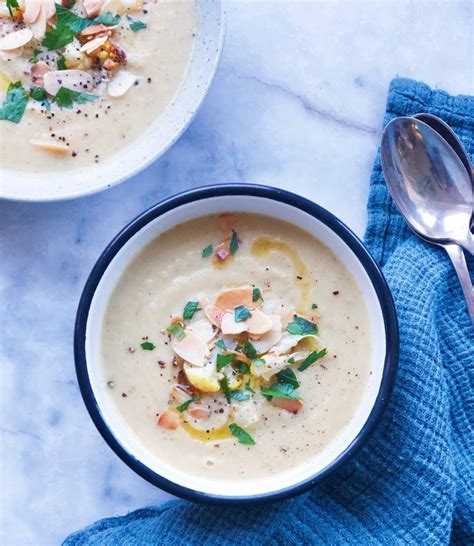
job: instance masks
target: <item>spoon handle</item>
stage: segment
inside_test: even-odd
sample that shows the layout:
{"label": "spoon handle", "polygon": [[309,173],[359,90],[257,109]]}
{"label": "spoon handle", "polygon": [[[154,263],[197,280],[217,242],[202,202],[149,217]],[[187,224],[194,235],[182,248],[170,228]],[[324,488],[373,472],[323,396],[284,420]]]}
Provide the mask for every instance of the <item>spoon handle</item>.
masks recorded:
{"label": "spoon handle", "polygon": [[469,314],[472,322],[474,325],[474,292],[466,262],[465,256],[461,247],[455,244],[448,245],[445,245],[444,247],[452,262],[460,282],[467,305]]}

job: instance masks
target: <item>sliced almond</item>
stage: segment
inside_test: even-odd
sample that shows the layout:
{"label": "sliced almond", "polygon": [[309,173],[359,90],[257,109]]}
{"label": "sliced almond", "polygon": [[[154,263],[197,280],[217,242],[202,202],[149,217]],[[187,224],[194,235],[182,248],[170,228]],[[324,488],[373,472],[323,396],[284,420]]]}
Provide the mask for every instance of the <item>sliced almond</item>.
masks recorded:
{"label": "sliced almond", "polygon": [[71,69],[71,70],[52,71],[44,75],[44,88],[49,94],[54,96],[59,90],[62,87],[80,92],[89,92],[91,89],[93,84],[93,80],[90,74],[84,71]]}
{"label": "sliced almond", "polygon": [[275,345],[279,342],[282,336],[282,323],[280,315],[269,315],[269,317],[272,321],[272,326],[270,330],[260,337],[260,339],[254,341],[253,344],[258,354],[262,354],[267,352]]}
{"label": "sliced almond", "polygon": [[55,2],[55,0],[42,0],[43,9],[45,14],[46,20],[48,20],[54,16],[56,15]]}
{"label": "sliced almond", "polygon": [[250,334],[258,335],[262,335],[270,331],[273,325],[272,319],[261,311],[257,309],[252,310],[252,316],[246,320],[247,325],[247,329]]}
{"label": "sliced almond", "polygon": [[25,0],[24,6],[25,10],[23,14],[23,20],[25,24],[29,25],[35,22],[39,15],[42,3],[41,0]]}
{"label": "sliced almond", "polygon": [[106,34],[110,32],[112,27],[108,27],[102,24],[94,24],[84,29],[80,34],[80,36],[87,37],[89,37],[98,34],[102,34],[102,33]]}
{"label": "sliced almond", "polygon": [[133,74],[125,70],[120,70],[111,82],[107,85],[107,93],[113,98],[117,98],[123,96],[128,90],[134,86],[137,81],[137,77]]}
{"label": "sliced almond", "polygon": [[12,32],[0,38],[0,50],[7,51],[13,50],[21,47],[25,45],[30,42],[33,37],[33,33],[31,29],[25,28],[20,30]]}
{"label": "sliced almond", "polygon": [[99,48],[104,45],[107,41],[109,37],[108,35],[103,35],[95,38],[85,43],[80,49],[80,51],[85,53],[89,55]]}
{"label": "sliced almond", "polygon": [[190,324],[187,328],[188,331],[192,331],[196,333],[202,337],[206,343],[210,343],[216,335],[217,330],[207,319],[203,319]]}
{"label": "sliced almond", "polygon": [[157,425],[165,428],[170,430],[174,430],[178,428],[180,421],[179,415],[175,411],[167,409],[158,416],[157,421]]}
{"label": "sliced almond", "polygon": [[191,398],[191,397],[180,385],[176,385],[172,388],[171,393],[171,397],[175,400],[180,404],[184,403],[185,402]]}
{"label": "sliced almond", "polygon": [[45,36],[47,24],[47,19],[44,5],[42,3],[40,9],[38,16],[33,23],[30,24],[30,28],[33,34],[35,39],[40,40]]}
{"label": "sliced almond", "polygon": [[83,0],[82,4],[87,17],[90,18],[95,17],[99,14],[103,4],[103,0]]}
{"label": "sliced almond", "polygon": [[225,311],[233,310],[236,306],[242,305],[249,308],[255,307],[255,303],[252,302],[253,290],[251,286],[246,285],[246,286],[223,290],[217,295],[215,303],[218,307]]}
{"label": "sliced almond", "polygon": [[66,144],[60,143],[53,141],[39,140],[33,139],[29,141],[32,145],[46,152],[55,154],[64,155],[68,154],[70,148]]}
{"label": "sliced almond", "polygon": [[211,414],[211,410],[208,408],[203,407],[197,404],[195,404],[187,410],[187,412],[192,418],[200,420],[209,418]]}
{"label": "sliced almond", "polygon": [[171,344],[174,351],[179,356],[185,361],[195,366],[203,367],[210,353],[207,343],[200,335],[195,332],[187,330],[185,336],[180,340],[174,337]]}
{"label": "sliced almond", "polygon": [[221,327],[221,323],[224,312],[221,308],[218,307],[214,304],[209,304],[204,307],[204,312],[209,321],[213,324],[219,328]]}
{"label": "sliced almond", "polygon": [[296,399],[290,399],[284,398],[274,397],[271,402],[273,406],[277,407],[286,411],[292,413],[296,414],[304,405],[302,400]]}
{"label": "sliced almond", "polygon": [[50,67],[46,63],[42,62],[38,62],[32,66],[31,71],[31,75],[33,83],[38,86],[43,86],[44,78],[45,74],[52,71]]}
{"label": "sliced almond", "polygon": [[226,335],[229,334],[237,334],[248,331],[247,321],[243,321],[237,322],[235,319],[235,315],[233,311],[231,312],[227,312],[222,316],[221,327],[222,333]]}

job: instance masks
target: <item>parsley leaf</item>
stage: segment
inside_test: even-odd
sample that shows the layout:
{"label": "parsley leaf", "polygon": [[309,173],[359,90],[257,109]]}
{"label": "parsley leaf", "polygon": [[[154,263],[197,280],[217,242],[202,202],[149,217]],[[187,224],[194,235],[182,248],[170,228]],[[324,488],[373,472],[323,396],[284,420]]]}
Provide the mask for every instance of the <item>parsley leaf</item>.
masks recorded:
{"label": "parsley leaf", "polygon": [[210,256],[211,255],[213,251],[213,247],[212,244],[210,244],[202,250],[202,258],[206,258]]}
{"label": "parsley leaf", "polygon": [[230,240],[229,250],[231,254],[235,254],[239,247],[239,243],[237,234],[234,229],[233,231],[232,229],[231,242]]}
{"label": "parsley leaf", "polygon": [[249,373],[250,372],[250,368],[249,365],[239,360],[236,362],[236,366],[237,370],[238,371],[243,374]]}
{"label": "parsley leaf", "polygon": [[227,350],[226,344],[225,343],[223,339],[219,339],[215,344],[215,346],[219,348],[224,351]]}
{"label": "parsley leaf", "polygon": [[263,296],[262,298],[261,292],[259,288],[254,288],[252,294],[252,301],[255,302],[259,300],[260,298],[263,302]]}
{"label": "parsley leaf", "polygon": [[32,86],[30,90],[30,97],[34,100],[38,101],[42,101],[46,99],[47,96],[45,91],[42,87]]}
{"label": "parsley leaf", "polygon": [[45,47],[49,50],[59,49],[65,46],[69,43],[73,41],[75,33],[67,26],[58,26],[47,32],[43,39],[42,44]]}
{"label": "parsley leaf", "polygon": [[234,308],[234,317],[236,322],[241,322],[251,317],[252,315],[250,311],[244,306],[240,305]]}
{"label": "parsley leaf", "polygon": [[217,371],[219,371],[226,366],[235,360],[236,356],[235,354],[229,354],[225,355],[219,354],[217,356],[216,363]]}
{"label": "parsley leaf", "polygon": [[276,383],[269,387],[265,387],[261,386],[260,390],[263,395],[267,397],[273,397],[295,399],[300,399],[299,394],[297,393],[292,385],[285,383]]}
{"label": "parsley leaf", "polygon": [[95,24],[103,24],[107,26],[114,26],[119,24],[122,18],[118,15],[114,15],[109,11],[106,12],[93,19],[90,25]]}
{"label": "parsley leaf", "polygon": [[147,28],[147,24],[141,21],[137,20],[132,22],[131,22],[129,26],[130,28],[133,32],[137,32],[143,29]]}
{"label": "parsley leaf", "polygon": [[254,359],[252,360],[252,364],[257,367],[261,367],[261,366],[266,364],[266,361],[262,358],[258,358],[260,359]]}
{"label": "parsley leaf", "polygon": [[140,344],[140,345],[143,350],[147,350],[149,351],[154,350],[156,346],[151,342],[147,341],[144,342]]}
{"label": "parsley leaf", "polygon": [[228,403],[230,403],[232,394],[228,385],[227,379],[225,378],[224,378],[219,382],[225,396]]}
{"label": "parsley leaf", "polygon": [[228,426],[232,434],[241,444],[248,445],[255,445],[255,440],[243,429],[236,424],[234,422]]}
{"label": "parsley leaf", "polygon": [[178,340],[182,340],[185,336],[185,332],[183,328],[180,324],[176,323],[175,323],[168,325],[167,331],[170,335],[174,335]]}
{"label": "parsley leaf", "polygon": [[298,388],[300,384],[299,383],[293,370],[289,368],[287,368],[277,373],[276,375],[279,383],[291,385],[294,389]]}
{"label": "parsley leaf", "polygon": [[6,0],[6,6],[8,9],[11,17],[13,17],[13,12],[12,8],[19,8],[19,5],[17,0]]}
{"label": "parsley leaf", "polygon": [[257,356],[257,352],[255,348],[252,343],[248,340],[246,340],[242,348],[243,351],[246,356],[251,359],[255,359]]}
{"label": "parsley leaf", "polygon": [[250,394],[248,393],[246,393],[241,390],[236,390],[238,391],[233,391],[231,395],[232,399],[239,401],[246,401],[250,399]]}
{"label": "parsley leaf", "polygon": [[73,108],[73,103],[83,104],[98,99],[97,95],[88,94],[79,92],[63,87],[61,87],[55,95],[54,100],[58,105],[58,106],[69,109]]}
{"label": "parsley leaf", "polygon": [[200,396],[193,396],[193,397],[181,404],[176,407],[177,411],[178,411],[181,413],[185,411],[190,405],[192,403],[200,400]]}
{"label": "parsley leaf", "polygon": [[30,60],[31,63],[34,64],[38,61],[38,55],[42,52],[40,48],[36,48],[33,50],[33,54]]}
{"label": "parsley leaf", "polygon": [[194,315],[197,311],[201,310],[197,301],[188,301],[185,306],[184,308],[183,315],[183,319],[188,320],[192,319]]}
{"label": "parsley leaf", "polygon": [[293,321],[288,324],[286,330],[291,334],[296,335],[300,335],[317,334],[318,329],[316,324],[294,314]]}
{"label": "parsley leaf", "polygon": [[317,309],[318,309],[318,305],[315,303],[314,302],[311,306],[311,308],[312,310]]}
{"label": "parsley leaf", "polygon": [[320,352],[314,351],[307,356],[306,358],[298,368],[299,371],[303,371],[307,368],[312,364],[326,355],[328,352],[327,348],[323,348]]}
{"label": "parsley leaf", "polygon": [[66,65],[64,56],[60,56],[57,60],[57,69],[60,70],[66,70]]}
{"label": "parsley leaf", "polygon": [[26,108],[28,101],[28,95],[20,80],[14,83],[10,83],[3,103],[0,109],[0,120],[6,120],[18,124],[21,120]]}
{"label": "parsley leaf", "polygon": [[250,382],[247,382],[245,385],[245,389],[250,392],[252,393],[256,393],[255,392],[250,385]]}
{"label": "parsley leaf", "polygon": [[293,364],[295,363],[295,361],[294,357],[290,357],[288,360],[288,363]]}

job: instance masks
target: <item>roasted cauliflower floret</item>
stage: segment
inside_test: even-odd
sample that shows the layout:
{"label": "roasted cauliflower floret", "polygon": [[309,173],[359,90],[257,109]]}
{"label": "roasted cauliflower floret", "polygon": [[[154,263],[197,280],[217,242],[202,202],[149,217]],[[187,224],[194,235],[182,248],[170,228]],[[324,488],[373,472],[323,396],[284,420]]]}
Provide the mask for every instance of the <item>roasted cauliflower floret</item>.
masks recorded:
{"label": "roasted cauliflower floret", "polygon": [[68,69],[76,69],[86,71],[91,68],[93,63],[93,59],[88,56],[83,52],[80,51],[81,43],[76,39],[66,46],[64,53],[65,64]]}

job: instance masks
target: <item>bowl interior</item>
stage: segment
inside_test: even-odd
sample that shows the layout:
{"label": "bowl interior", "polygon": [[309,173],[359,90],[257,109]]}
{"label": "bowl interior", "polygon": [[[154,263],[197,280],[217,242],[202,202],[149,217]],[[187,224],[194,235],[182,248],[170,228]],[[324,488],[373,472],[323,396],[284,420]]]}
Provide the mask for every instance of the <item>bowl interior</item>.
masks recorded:
{"label": "bowl interior", "polygon": [[[382,308],[370,277],[354,252],[342,238],[320,220],[290,204],[263,197],[236,195],[226,195],[185,203],[155,218],[136,233],[124,244],[112,260],[99,281],[92,299],[86,327],[86,348],[87,372],[94,397],[101,417],[122,449],[153,472],[182,487],[207,494],[228,497],[248,497],[281,491],[314,477],[333,464],[342,453],[348,450],[365,425],[374,406],[381,386],[386,352],[386,334]],[[108,395],[102,373],[100,343],[103,316],[109,299],[119,278],[129,263],[140,250],[161,233],[180,223],[195,217],[229,210],[240,212],[264,213],[296,224],[319,239],[335,253],[353,275],[361,289],[368,308],[373,345],[370,380],[362,401],[351,421],[340,436],[335,438],[324,450],[301,466],[286,472],[250,484],[237,481],[214,482],[180,472],[157,458],[143,446],[122,418]]]}
{"label": "bowl interior", "polygon": [[162,115],[155,119],[141,137],[131,142],[121,151],[91,166],[64,171],[42,172],[20,172],[4,168],[0,194],[5,198],[21,200],[42,201],[71,198],[92,193],[119,183],[140,171],[161,155],[176,141],[192,120],[206,94],[211,83],[220,58],[225,31],[225,14],[223,2],[219,0],[212,2],[205,0],[196,0],[197,17],[196,36],[190,61],[184,78],[171,103]]}

